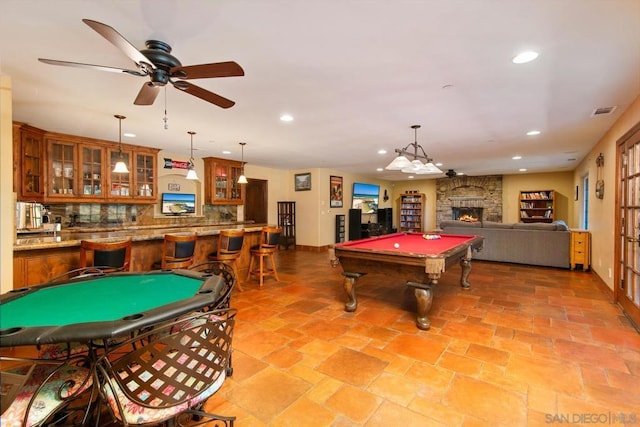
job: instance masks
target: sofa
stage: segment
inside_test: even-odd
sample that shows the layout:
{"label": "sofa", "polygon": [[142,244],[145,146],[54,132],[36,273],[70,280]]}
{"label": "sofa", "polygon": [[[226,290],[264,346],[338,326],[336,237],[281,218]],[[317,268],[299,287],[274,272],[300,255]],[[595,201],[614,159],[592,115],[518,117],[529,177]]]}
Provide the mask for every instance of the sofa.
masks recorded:
{"label": "sofa", "polygon": [[562,220],[551,223],[501,223],[488,221],[480,222],[468,222],[453,220],[444,220],[439,224],[443,234],[455,234],[478,235],[484,237],[484,246],[482,250],[473,254],[474,259],[541,266],[570,268],[570,230]]}

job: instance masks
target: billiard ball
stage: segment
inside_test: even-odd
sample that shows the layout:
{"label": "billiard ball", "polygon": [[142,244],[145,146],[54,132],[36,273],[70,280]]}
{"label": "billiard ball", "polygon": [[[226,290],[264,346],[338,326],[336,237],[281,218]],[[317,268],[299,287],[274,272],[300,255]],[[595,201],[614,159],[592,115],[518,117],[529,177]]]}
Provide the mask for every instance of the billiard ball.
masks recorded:
{"label": "billiard ball", "polygon": [[395,249],[396,247],[396,249],[400,247],[400,244],[398,243],[393,243],[395,244],[393,245]]}

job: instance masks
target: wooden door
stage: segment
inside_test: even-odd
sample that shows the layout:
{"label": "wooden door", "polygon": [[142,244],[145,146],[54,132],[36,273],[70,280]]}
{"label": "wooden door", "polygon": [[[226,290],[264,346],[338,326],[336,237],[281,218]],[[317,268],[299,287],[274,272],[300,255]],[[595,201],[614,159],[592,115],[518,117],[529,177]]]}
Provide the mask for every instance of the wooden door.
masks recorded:
{"label": "wooden door", "polygon": [[267,180],[252,179],[248,179],[248,183],[245,187],[245,206],[244,210],[245,214],[245,220],[251,220],[258,224],[264,224],[268,223],[268,191]]}
{"label": "wooden door", "polygon": [[617,302],[636,326],[640,326],[640,123],[639,123],[619,141],[617,157],[618,184],[616,229],[618,242],[615,259],[618,266],[614,279],[615,283],[614,297]]}

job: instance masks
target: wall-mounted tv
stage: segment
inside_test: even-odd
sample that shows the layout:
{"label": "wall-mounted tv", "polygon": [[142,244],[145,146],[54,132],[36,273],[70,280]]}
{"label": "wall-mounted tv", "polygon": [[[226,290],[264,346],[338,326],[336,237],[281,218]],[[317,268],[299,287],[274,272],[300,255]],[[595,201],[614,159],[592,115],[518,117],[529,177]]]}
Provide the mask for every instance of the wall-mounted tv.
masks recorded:
{"label": "wall-mounted tv", "polygon": [[176,215],[191,214],[195,213],[195,194],[169,193],[162,193],[161,202],[161,213],[168,215]]}
{"label": "wall-mounted tv", "polygon": [[353,187],[353,194],[352,209],[361,209],[363,214],[372,214],[377,212],[378,208],[380,187],[379,185],[354,182]]}

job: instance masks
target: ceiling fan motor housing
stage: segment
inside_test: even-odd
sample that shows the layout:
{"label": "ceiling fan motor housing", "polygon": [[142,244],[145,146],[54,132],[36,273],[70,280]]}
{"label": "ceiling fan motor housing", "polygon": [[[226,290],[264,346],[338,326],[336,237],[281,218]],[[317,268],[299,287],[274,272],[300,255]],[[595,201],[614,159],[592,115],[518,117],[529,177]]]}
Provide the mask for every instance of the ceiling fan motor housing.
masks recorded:
{"label": "ceiling fan motor housing", "polygon": [[151,61],[156,68],[149,73],[152,82],[154,86],[165,86],[169,81],[171,68],[183,66],[180,61],[170,53],[172,49],[171,46],[164,42],[156,40],[147,40],[145,44],[147,48],[140,51],[141,53]]}

